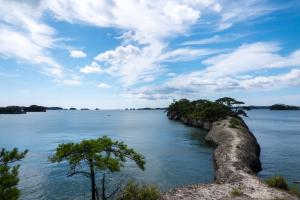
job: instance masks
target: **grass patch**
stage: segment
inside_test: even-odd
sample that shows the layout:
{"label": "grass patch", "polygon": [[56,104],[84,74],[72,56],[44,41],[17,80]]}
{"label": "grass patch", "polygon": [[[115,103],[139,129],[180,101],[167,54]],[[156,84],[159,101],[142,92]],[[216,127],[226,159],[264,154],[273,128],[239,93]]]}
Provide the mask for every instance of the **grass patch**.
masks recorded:
{"label": "grass patch", "polygon": [[238,119],[234,117],[232,117],[229,122],[230,123],[229,127],[232,128],[242,127],[243,126],[242,122]]}
{"label": "grass patch", "polygon": [[241,190],[242,189],[236,188],[231,191],[231,196],[233,197],[237,197],[242,195],[243,194]]}
{"label": "grass patch", "polygon": [[148,185],[136,183],[132,181],[129,181],[125,187],[123,188],[122,192],[117,199],[118,200],[158,200],[162,197],[161,196],[159,189],[156,186],[152,185]]}
{"label": "grass patch", "polygon": [[289,189],[287,182],[283,176],[275,176],[273,177],[272,177],[268,179],[265,181],[268,186],[272,187],[277,188],[288,191]]}
{"label": "grass patch", "polygon": [[300,197],[300,193],[299,186],[295,185],[289,186],[287,182],[283,176],[275,176],[270,178],[265,181],[268,186],[281,189],[287,191],[293,195]]}
{"label": "grass patch", "polygon": [[299,188],[297,185],[292,185],[289,190],[290,192],[291,193],[296,196],[300,197],[300,193]]}

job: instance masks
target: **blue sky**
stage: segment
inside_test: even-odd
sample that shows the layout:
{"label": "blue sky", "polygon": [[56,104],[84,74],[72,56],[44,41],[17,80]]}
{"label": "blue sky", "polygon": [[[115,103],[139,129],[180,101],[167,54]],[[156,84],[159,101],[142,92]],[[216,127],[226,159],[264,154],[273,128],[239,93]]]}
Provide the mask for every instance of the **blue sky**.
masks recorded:
{"label": "blue sky", "polygon": [[224,96],[231,96],[244,101],[248,104],[265,105],[276,103],[283,103],[300,105],[300,2],[296,0],[243,0],[239,1],[225,0],[113,0],[109,1],[99,0],[42,0],[12,1],[0,0],[0,106],[37,104],[49,106],[104,108],[146,107],[144,106],[159,107],[166,106],[174,99],[184,98],[195,99],[203,98],[212,100]]}

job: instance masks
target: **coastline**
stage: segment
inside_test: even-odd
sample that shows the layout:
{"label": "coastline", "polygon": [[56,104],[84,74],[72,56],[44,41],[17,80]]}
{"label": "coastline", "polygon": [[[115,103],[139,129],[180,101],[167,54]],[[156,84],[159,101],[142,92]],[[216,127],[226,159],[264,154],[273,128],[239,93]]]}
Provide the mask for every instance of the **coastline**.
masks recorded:
{"label": "coastline", "polygon": [[[163,196],[163,200],[171,200],[184,199],[188,200],[197,199],[209,200],[226,199],[272,200],[276,199],[293,200],[299,199],[298,197],[294,196],[287,192],[279,189],[269,187],[259,179],[256,175],[261,169],[260,157],[260,147],[254,135],[250,131],[245,123],[244,123],[237,127],[231,127],[230,122],[231,117],[211,123],[207,122],[185,119],[187,118],[179,118],[176,116],[168,115],[169,119],[174,120],[179,120],[187,125],[205,129],[209,131],[205,139],[217,146],[214,152],[213,159],[214,157],[215,174],[214,183],[208,184],[196,184],[184,187],[176,188],[167,192]],[[235,190],[239,190],[242,194],[238,197],[233,197],[231,193]]]}

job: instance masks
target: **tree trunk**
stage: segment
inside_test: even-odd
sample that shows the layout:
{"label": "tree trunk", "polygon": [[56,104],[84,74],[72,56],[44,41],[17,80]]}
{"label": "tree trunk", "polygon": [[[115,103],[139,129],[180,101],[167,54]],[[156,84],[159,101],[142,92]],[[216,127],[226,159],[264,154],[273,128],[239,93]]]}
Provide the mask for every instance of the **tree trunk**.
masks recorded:
{"label": "tree trunk", "polygon": [[106,200],[105,189],[105,173],[103,173],[102,186],[102,196],[103,200]]}
{"label": "tree trunk", "polygon": [[96,189],[95,176],[94,167],[92,163],[90,163],[91,180],[91,184],[92,190],[91,188],[92,194],[92,200],[96,200]]}

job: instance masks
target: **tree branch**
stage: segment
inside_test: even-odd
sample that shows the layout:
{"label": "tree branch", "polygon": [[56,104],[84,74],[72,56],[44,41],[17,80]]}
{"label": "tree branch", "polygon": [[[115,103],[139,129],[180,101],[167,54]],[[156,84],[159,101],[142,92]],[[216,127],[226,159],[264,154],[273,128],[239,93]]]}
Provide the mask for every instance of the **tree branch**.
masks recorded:
{"label": "tree branch", "polygon": [[121,187],[117,187],[106,199],[108,199],[118,192],[120,188]]}
{"label": "tree branch", "polygon": [[68,173],[68,177],[75,175],[81,174],[82,175],[88,177],[92,176],[91,175],[90,173],[83,171],[75,171],[73,172],[69,174]]}

